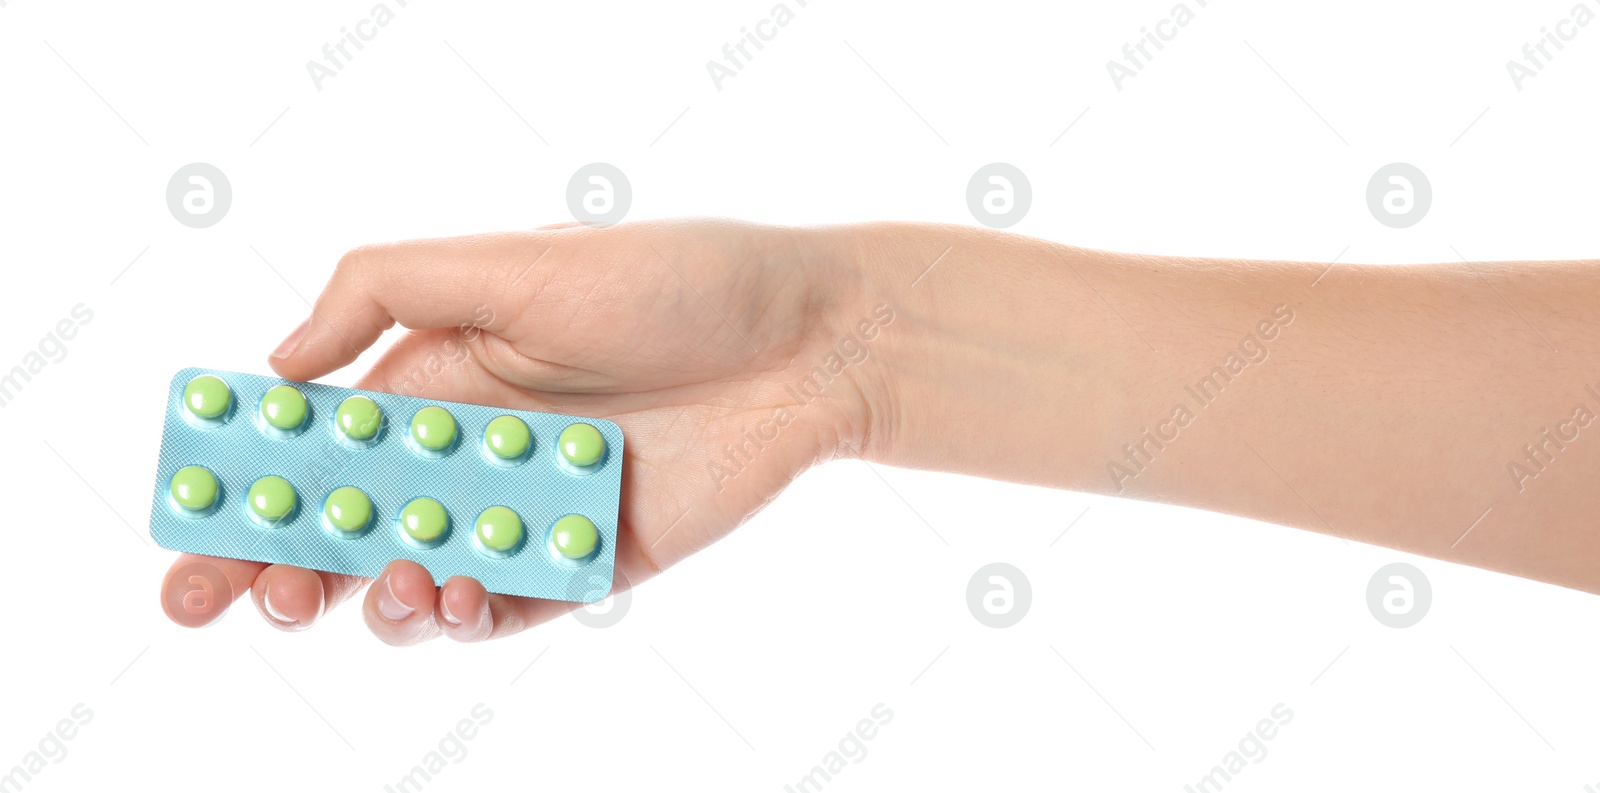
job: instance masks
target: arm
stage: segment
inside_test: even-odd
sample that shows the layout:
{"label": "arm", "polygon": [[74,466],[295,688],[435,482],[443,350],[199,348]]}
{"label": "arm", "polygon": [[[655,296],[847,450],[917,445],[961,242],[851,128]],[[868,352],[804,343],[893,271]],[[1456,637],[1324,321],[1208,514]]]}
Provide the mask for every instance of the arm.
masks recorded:
{"label": "arm", "polygon": [[[269,358],[277,373],[297,381],[322,377],[347,365],[395,324],[408,329],[356,386],[423,397],[612,418],[628,433],[617,551],[617,588],[638,584],[723,536],[757,512],[810,465],[839,456],[1176,503],[1310,529],[1600,593],[1599,448],[1600,346],[1595,340],[1600,284],[1593,262],[1386,267],[1192,260],[1092,252],[999,232],[901,223],[800,230],[698,220],[552,229],[365,247],[343,257],[308,318]],[[376,636],[391,644],[500,638],[568,612],[574,604],[503,596],[461,576],[438,585],[416,562],[396,560],[375,581],[239,560],[205,559],[278,628],[301,631],[364,588],[363,617]],[[184,555],[164,581],[165,595],[182,594]]]}
{"label": "arm", "polygon": [[1312,530],[1600,593],[1600,423],[1600,272],[1593,261],[1377,266],[1200,260],[1104,253],[980,230],[884,224],[864,230],[851,242],[868,288],[895,306],[897,323],[876,347],[877,368],[863,372],[873,409],[858,427],[862,453],[877,461],[1186,505]]}

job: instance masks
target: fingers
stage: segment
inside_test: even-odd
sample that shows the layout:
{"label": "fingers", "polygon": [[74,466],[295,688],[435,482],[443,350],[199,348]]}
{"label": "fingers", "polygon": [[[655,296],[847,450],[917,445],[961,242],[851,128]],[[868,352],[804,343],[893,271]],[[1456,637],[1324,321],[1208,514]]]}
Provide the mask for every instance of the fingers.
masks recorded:
{"label": "fingers", "polygon": [[397,560],[390,563],[368,589],[363,608],[363,616],[370,630],[381,640],[390,645],[407,646],[423,642],[441,635],[434,617],[437,593],[431,574],[419,564],[406,560]]}
{"label": "fingers", "polygon": [[[436,609],[436,624],[443,635],[460,642],[474,642],[505,638],[565,615],[587,604],[583,603],[511,596],[487,592],[481,583],[471,578],[457,576],[447,580],[440,589]],[[621,594],[658,572],[645,557],[627,527],[620,527],[610,596]]]}
{"label": "fingers", "polygon": [[448,579],[440,590],[437,612],[439,626],[445,636],[460,642],[473,642],[504,638],[563,615],[582,605],[570,602],[517,597],[488,593],[478,580],[459,576]]}
{"label": "fingers", "polygon": [[[475,642],[493,638],[494,628],[497,621],[491,601],[492,597],[478,581],[466,577],[456,576],[447,580],[440,589],[436,611],[437,622],[443,634],[452,639],[463,642]],[[499,620],[508,619],[503,612]]]}
{"label": "fingers", "polygon": [[[376,637],[390,645],[410,646],[444,635],[463,643],[505,638],[566,614],[584,605],[579,603],[491,594],[475,579],[457,576],[436,589],[429,571],[412,561],[396,560],[368,587],[362,610],[366,624]],[[278,629],[293,632],[308,629],[333,607],[355,595],[367,581],[359,577],[316,571],[292,566],[183,554],[176,560],[163,581],[163,606],[171,620],[193,628],[216,621],[236,598],[248,591],[264,619]],[[617,555],[613,596],[652,573],[633,542],[622,542]],[[204,586],[207,597],[184,597],[201,591]]]}
{"label": "fingers", "polygon": [[268,361],[279,374],[291,380],[311,380],[347,365],[396,323],[412,329],[477,328],[499,333],[519,313],[519,291],[514,289],[550,247],[541,234],[497,234],[435,240],[422,240],[363,247],[343,256],[315,303],[311,317],[285,339]]}
{"label": "fingers", "polygon": [[286,565],[270,565],[258,575],[251,589],[253,599],[264,619],[276,628],[287,631],[299,631],[308,628],[321,618],[326,611],[356,593],[365,582],[362,578],[312,570]]}
{"label": "fingers", "polygon": [[180,553],[161,583],[164,613],[175,623],[189,627],[200,627],[215,622],[237,598],[248,592],[260,612],[269,624],[284,630],[297,631],[310,627],[330,608],[352,596],[366,581],[358,577],[311,571],[291,566]]}
{"label": "fingers", "polygon": [[236,598],[250,590],[258,575],[267,565],[261,563],[184,553],[179,555],[163,578],[161,589],[163,610],[171,621],[186,627],[201,627],[213,623],[225,613]]}

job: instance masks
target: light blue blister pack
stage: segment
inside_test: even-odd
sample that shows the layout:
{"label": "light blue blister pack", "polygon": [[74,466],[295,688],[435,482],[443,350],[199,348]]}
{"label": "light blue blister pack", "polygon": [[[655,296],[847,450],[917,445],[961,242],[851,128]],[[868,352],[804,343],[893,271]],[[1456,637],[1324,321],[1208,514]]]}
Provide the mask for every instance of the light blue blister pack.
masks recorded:
{"label": "light blue blister pack", "polygon": [[289,565],[373,578],[392,560],[409,558],[429,570],[437,584],[457,574],[477,579],[492,593],[591,603],[609,594],[613,577],[624,441],[619,426],[606,420],[438,401],[246,374],[190,368],[177,372],[169,389],[150,520],[151,536],[163,548],[206,555]]}

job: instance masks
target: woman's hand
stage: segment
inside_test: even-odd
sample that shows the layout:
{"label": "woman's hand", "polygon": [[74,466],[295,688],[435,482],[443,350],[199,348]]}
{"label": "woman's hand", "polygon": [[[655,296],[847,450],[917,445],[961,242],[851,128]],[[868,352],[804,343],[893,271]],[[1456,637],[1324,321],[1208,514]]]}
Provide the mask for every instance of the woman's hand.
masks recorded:
{"label": "woman's hand", "polygon": [[[346,366],[396,323],[409,330],[355,386],[431,399],[603,417],[619,423],[626,437],[614,592],[639,583],[728,533],[765,505],[806,468],[856,444],[868,417],[865,390],[846,367],[824,366],[843,333],[893,317],[861,295],[856,269],[822,239],[830,233],[714,221],[627,224],[600,230],[575,224],[535,231],[368,246],[342,258],[305,324],[288,336],[269,362],[286,379],[308,381]],[[389,644],[413,644],[442,634],[464,642],[503,637],[569,611],[578,604],[490,594],[475,579],[455,577],[436,588],[428,571],[415,563],[399,559],[368,586],[362,613],[372,632]],[[205,557],[239,593],[248,588],[267,622],[286,630],[303,630],[369,583],[366,579],[287,566]],[[201,557],[183,556],[172,571]],[[169,571],[164,590],[179,585]]]}
{"label": "woman's hand", "polygon": [[[304,331],[290,336],[271,363],[285,377],[305,381],[345,366],[396,322],[411,329],[358,385],[428,398],[611,418],[627,433],[617,568],[618,587],[638,583],[728,533],[812,464],[843,453],[878,462],[1185,505],[1290,525],[1600,593],[1600,534],[1594,531],[1600,444],[1578,441],[1600,363],[1600,271],[1592,261],[1389,266],[1191,259],[1104,253],[988,230],[914,223],[801,229],[689,221],[555,229],[363,248],[342,260]],[[488,595],[476,581],[454,578],[437,591],[421,566],[395,561],[367,591],[365,620],[382,640],[405,645],[443,633],[465,641],[507,635],[571,609],[574,604]],[[280,628],[303,629],[365,582],[349,577],[247,562],[209,559]]]}

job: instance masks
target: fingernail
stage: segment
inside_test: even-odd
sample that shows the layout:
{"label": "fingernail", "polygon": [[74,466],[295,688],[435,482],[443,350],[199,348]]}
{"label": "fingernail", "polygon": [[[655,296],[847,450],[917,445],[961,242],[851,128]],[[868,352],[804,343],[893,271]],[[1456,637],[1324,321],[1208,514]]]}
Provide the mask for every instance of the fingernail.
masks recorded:
{"label": "fingernail", "polygon": [[270,356],[275,359],[283,359],[289,357],[299,345],[309,328],[310,318],[307,318],[281,342]]}
{"label": "fingernail", "polygon": [[462,625],[462,621],[455,617],[451,611],[448,604],[448,597],[441,596],[440,603],[440,610],[443,620],[452,626],[458,627]]}
{"label": "fingernail", "polygon": [[263,609],[267,614],[270,619],[286,625],[295,625],[298,621],[288,616],[274,605],[271,598],[269,583],[264,590],[262,599],[263,603]]}
{"label": "fingernail", "polygon": [[415,609],[401,602],[393,591],[390,576],[385,574],[377,592],[376,601],[378,611],[386,619],[393,622],[403,621],[414,613]]}

